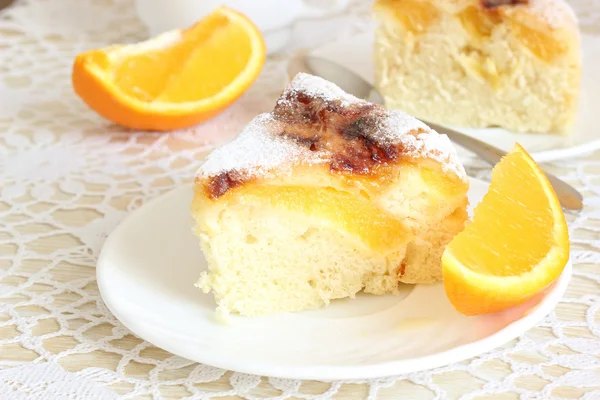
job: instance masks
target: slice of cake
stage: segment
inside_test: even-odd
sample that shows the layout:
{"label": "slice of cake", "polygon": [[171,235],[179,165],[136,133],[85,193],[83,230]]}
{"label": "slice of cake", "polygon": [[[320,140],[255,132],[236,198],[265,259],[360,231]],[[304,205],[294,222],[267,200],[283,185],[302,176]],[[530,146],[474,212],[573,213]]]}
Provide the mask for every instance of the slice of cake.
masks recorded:
{"label": "slice of cake", "polygon": [[363,101],[349,95],[324,79],[300,73],[282,94],[272,113],[259,115],[231,142],[213,151],[200,168],[196,180],[192,211],[201,245],[208,262],[209,272],[203,272],[197,285],[207,292],[212,291],[222,312],[256,315],[321,307],[334,299],[354,296],[359,291],[376,294],[396,293],[401,283],[426,283],[441,280],[441,255],[447,243],[462,229],[466,219],[468,180],[449,140],[406,114]]}
{"label": "slice of cake", "polygon": [[376,84],[385,98],[387,107],[397,108],[423,119],[434,122],[475,128],[498,126],[514,131],[541,133],[569,133],[576,115],[581,72],[580,37],[575,14],[564,0],[378,0],[374,5],[374,14],[378,24],[375,42],[375,54]]}

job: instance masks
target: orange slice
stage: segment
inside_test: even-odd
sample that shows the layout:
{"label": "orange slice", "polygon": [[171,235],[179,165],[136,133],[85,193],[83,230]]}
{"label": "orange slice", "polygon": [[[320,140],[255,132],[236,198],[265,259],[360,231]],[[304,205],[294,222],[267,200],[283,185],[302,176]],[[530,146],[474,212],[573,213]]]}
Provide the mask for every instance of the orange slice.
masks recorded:
{"label": "orange slice", "polygon": [[76,93],[96,112],[115,123],[131,128],[162,131],[188,127],[212,117],[234,102],[255,80],[263,66],[266,52],[262,35],[256,26],[243,15],[225,7],[220,7],[188,29],[170,31],[147,41],[129,45],[116,45],[80,54],[75,61],[72,74],[72,82]]}
{"label": "orange slice", "polygon": [[466,315],[475,315],[495,312],[524,303],[549,286],[560,276],[568,260],[570,248],[567,225],[558,199],[549,181],[538,165],[520,145],[517,146],[494,167],[491,186],[481,203],[475,208],[472,222],[452,240],[445,250],[442,259],[445,290],[450,301],[459,312]]}

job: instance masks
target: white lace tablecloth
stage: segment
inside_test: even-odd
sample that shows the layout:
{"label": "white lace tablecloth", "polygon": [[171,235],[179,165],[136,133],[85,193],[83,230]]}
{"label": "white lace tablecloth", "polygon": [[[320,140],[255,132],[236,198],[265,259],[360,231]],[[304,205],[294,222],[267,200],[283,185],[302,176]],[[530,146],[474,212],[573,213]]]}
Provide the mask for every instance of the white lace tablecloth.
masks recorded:
{"label": "white lace tablecloth", "polygon": [[[103,242],[112,229],[134,209],[149,200],[190,180],[209,147],[230,137],[254,115],[270,109],[285,82],[286,54],[270,58],[256,84],[235,105],[218,117],[193,129],[165,134],[133,132],[116,127],[95,115],[74,95],[69,81],[73,56],[85,50],[119,42],[131,42],[143,39],[147,33],[136,17],[131,0],[31,0],[17,2],[0,16],[0,399],[71,399],[172,398],[315,399],[405,399],[600,399],[600,163],[600,152],[582,159],[561,161],[547,167],[583,190],[587,210],[578,216],[569,216],[573,245],[574,276],[565,297],[555,310],[535,328],[505,346],[465,362],[424,372],[360,382],[309,382],[275,379],[229,372],[173,356],[134,336],[110,314],[98,294],[94,266]],[[308,47],[368,28],[370,0],[357,0],[342,14],[320,21],[297,22],[294,26],[295,47]],[[585,33],[600,34],[600,0],[578,0],[573,2]],[[487,169],[469,168],[471,173],[487,177]]]}

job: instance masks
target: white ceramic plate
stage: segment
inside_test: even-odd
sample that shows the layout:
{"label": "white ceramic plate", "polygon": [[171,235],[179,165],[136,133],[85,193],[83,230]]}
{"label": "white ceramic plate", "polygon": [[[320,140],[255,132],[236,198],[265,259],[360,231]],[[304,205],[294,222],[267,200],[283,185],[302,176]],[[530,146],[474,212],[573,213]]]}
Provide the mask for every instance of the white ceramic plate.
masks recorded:
{"label": "white ceramic plate", "polygon": [[[497,314],[477,317],[466,317],[457,313],[448,302],[442,284],[406,286],[403,296],[379,296],[359,295],[356,299],[335,301],[328,307],[317,310],[255,318],[233,316],[231,325],[223,325],[215,320],[213,294],[205,294],[193,286],[206,264],[196,239],[191,232],[192,224],[189,209],[192,198],[192,188],[186,186],[153,200],[136,211],[114,231],[106,241],[97,266],[98,285],[105,303],[118,319],[134,333],[161,348],[188,359],[234,371],[277,377],[322,380],[371,378],[399,374],[441,366],[466,359],[504,344],[533,326],[553,309],[564,293],[571,275],[571,265],[567,266],[562,276],[551,289],[526,305]],[[479,203],[487,188],[487,184],[472,179],[471,204]]]}
{"label": "white ceramic plate", "polygon": [[[527,134],[511,132],[500,128],[486,129],[472,129],[453,127],[455,129],[483,140],[505,151],[510,151],[516,141],[526,148],[538,162],[545,162],[587,154],[600,148],[600,130],[598,126],[598,114],[600,110],[600,77],[598,73],[600,69],[600,37],[582,35],[583,55],[583,66],[582,89],[579,105],[578,119],[572,135],[568,136],[563,136],[548,134]],[[370,82],[373,83],[372,42],[373,33],[369,32],[352,37],[348,37],[328,44],[313,50],[311,53],[346,66]],[[459,154],[464,162],[473,158],[472,154],[459,148]]]}

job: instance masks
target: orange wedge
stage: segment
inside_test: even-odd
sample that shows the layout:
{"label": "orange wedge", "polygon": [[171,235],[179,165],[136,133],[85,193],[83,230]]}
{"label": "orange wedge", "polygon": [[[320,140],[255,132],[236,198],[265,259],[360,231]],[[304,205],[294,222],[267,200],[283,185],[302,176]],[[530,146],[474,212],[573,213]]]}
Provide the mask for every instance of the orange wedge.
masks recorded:
{"label": "orange wedge", "polygon": [[538,165],[520,145],[517,146],[494,167],[491,186],[480,204],[476,205],[472,222],[452,240],[445,250],[442,259],[445,290],[450,301],[459,312],[466,315],[476,315],[494,312],[522,304],[544,290],[560,276],[568,260],[570,247],[567,224],[558,199],[549,181]]}
{"label": "orange wedge", "polygon": [[78,55],[73,66],[72,81],[75,92],[97,113],[116,123],[130,128],[162,131],[188,127],[211,118],[234,102],[256,79],[264,64],[266,51],[262,35],[256,26],[242,14],[225,7],[220,7],[188,29],[170,31],[147,41],[129,45],[116,45]]}

